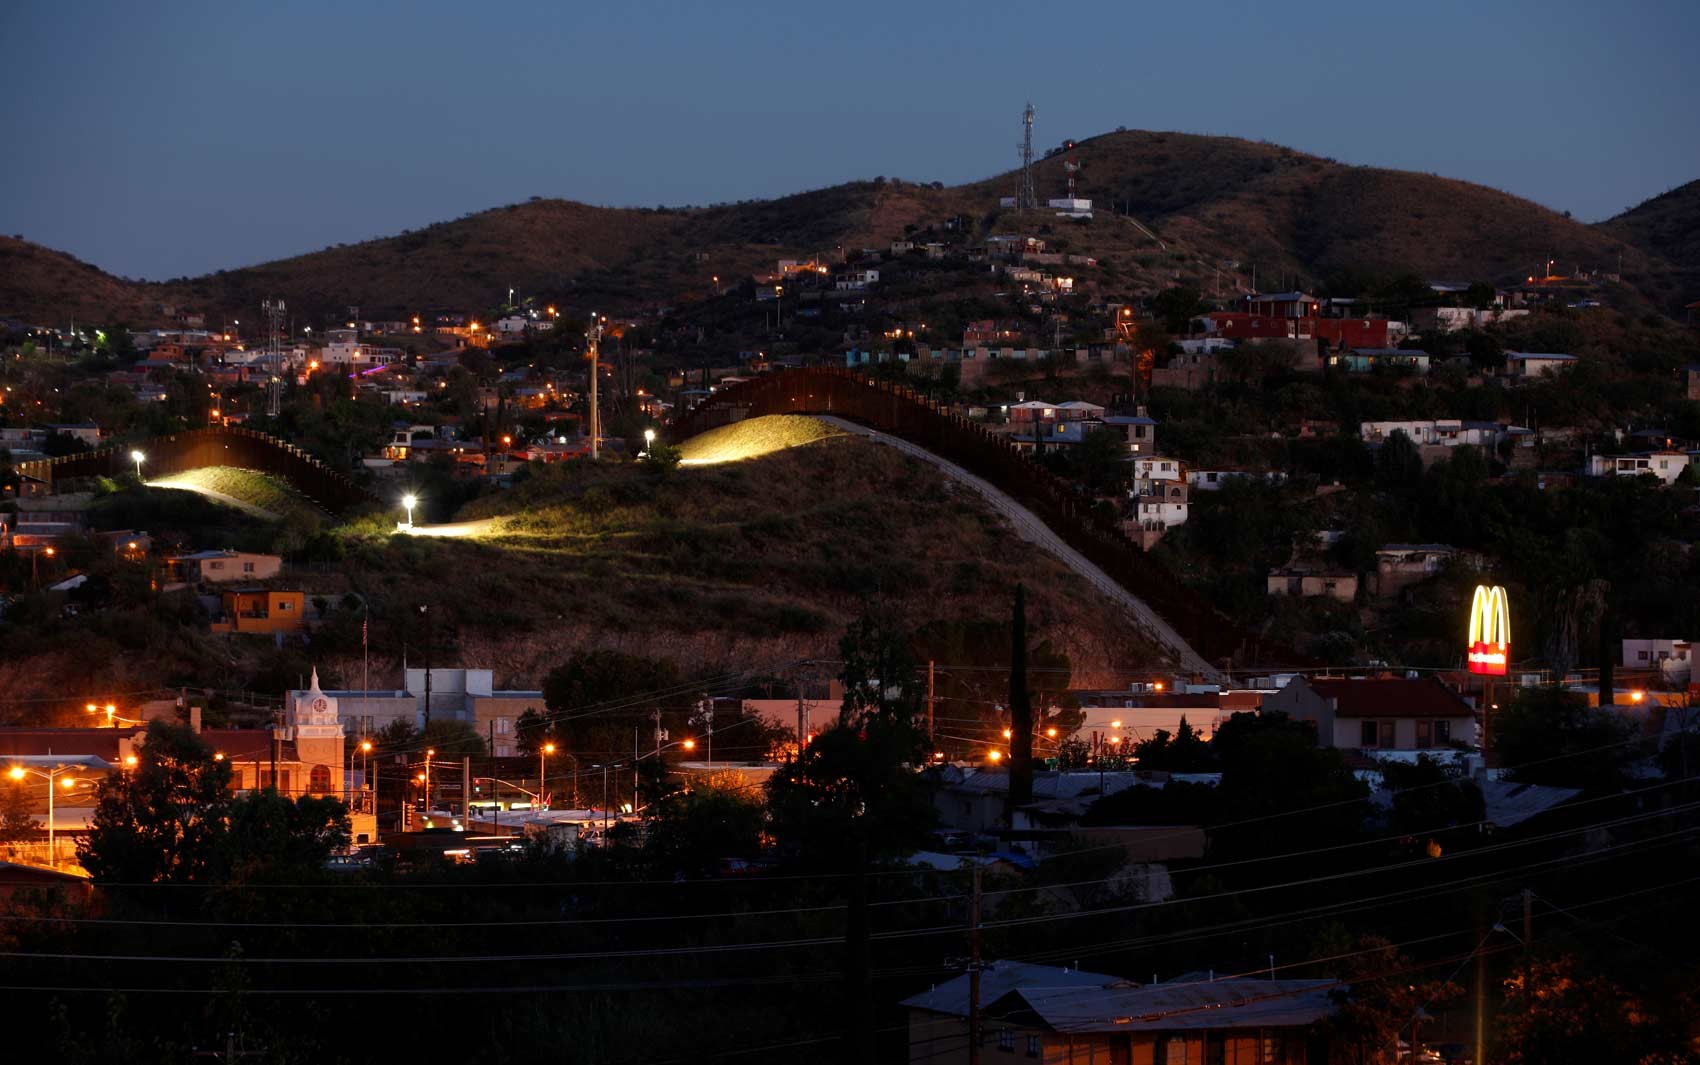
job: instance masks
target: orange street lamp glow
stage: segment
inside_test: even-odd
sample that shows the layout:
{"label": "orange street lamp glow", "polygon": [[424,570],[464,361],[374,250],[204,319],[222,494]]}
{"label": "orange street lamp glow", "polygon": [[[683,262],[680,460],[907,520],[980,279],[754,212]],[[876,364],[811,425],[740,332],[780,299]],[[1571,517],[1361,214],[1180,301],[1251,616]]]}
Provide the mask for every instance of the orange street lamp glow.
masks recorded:
{"label": "orange street lamp glow", "polygon": [[125,766],[132,768],[136,766],[138,762],[138,759],[134,754],[125,756],[124,762]]}
{"label": "orange street lamp glow", "polygon": [[1161,692],[1165,689],[1164,682],[1158,681],[1153,684],[1154,691]]}
{"label": "orange street lamp glow", "polygon": [[1122,741],[1121,736],[1114,736],[1109,739],[1110,744],[1113,746],[1119,745]]}
{"label": "orange street lamp glow", "polygon": [[1046,734],[1048,738],[1055,738],[1058,733],[1056,727],[1051,727],[1046,729]]}
{"label": "orange street lamp glow", "polygon": [[694,739],[687,739],[683,741],[682,745],[685,750],[694,750],[696,745]]}
{"label": "orange street lamp glow", "polygon": [[1002,734],[1005,739],[1009,739],[1012,738],[1012,730],[1008,728],[1002,729]]}
{"label": "orange street lamp glow", "polygon": [[364,753],[368,753],[372,750],[373,744],[369,741],[363,741],[360,745],[360,750]]}
{"label": "orange street lamp glow", "polygon": [[1118,720],[1114,720],[1110,723],[1112,728],[1118,729],[1122,728],[1123,724],[1122,720],[1116,719]]}
{"label": "orange street lamp glow", "polygon": [[1003,756],[999,750],[993,749],[988,752],[988,760],[995,763],[1001,760]]}
{"label": "orange street lamp glow", "polygon": [[222,761],[226,758],[223,752],[215,752],[214,757],[213,755],[215,761]]}
{"label": "orange street lamp glow", "polygon": [[1645,699],[1645,692],[1637,690],[1632,692],[1630,696],[1632,703],[1639,704]]}
{"label": "orange street lamp glow", "polygon": [[21,767],[13,767],[9,772],[9,776],[16,781],[20,781],[24,779],[25,775],[25,770]]}

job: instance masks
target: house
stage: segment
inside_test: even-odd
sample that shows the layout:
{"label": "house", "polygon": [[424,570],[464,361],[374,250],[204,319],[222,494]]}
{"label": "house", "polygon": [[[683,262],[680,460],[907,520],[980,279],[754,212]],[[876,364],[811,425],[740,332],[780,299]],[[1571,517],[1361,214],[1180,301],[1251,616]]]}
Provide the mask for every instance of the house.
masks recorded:
{"label": "house", "polygon": [[1674,639],[1623,639],[1621,649],[1620,664],[1627,668],[1647,668],[1669,660],[1689,661],[1693,656],[1694,641]]}
{"label": "house", "polygon": [[1143,407],[1138,407],[1133,415],[1105,415],[1100,420],[1104,425],[1121,433],[1126,441],[1130,454],[1137,456],[1155,454],[1155,430],[1158,423],[1147,415]]}
{"label": "house", "polygon": [[1307,678],[1299,675],[1278,691],[1263,696],[1264,712],[1280,712],[1315,725],[1319,746],[1375,752],[1413,752],[1473,746],[1478,742],[1475,709],[1455,691],[1433,676],[1415,679],[1400,677]]}
{"label": "house", "polygon": [[864,268],[842,272],[835,276],[834,283],[835,290],[842,291],[864,291],[872,285],[877,284],[880,278],[880,270],[869,268]]}
{"label": "house", "polygon": [[1198,468],[1186,471],[1187,484],[1195,491],[1219,491],[1222,486],[1230,481],[1261,481],[1269,485],[1279,485],[1286,482],[1288,476],[1282,471],[1257,471],[1222,469],[1203,470]]}
{"label": "house", "polygon": [[1662,450],[1620,455],[1590,455],[1587,472],[1589,476],[1654,476],[1667,485],[1672,484],[1688,465],[1692,456],[1684,452],[1672,450]]}
{"label": "house", "polygon": [[[980,1043],[972,1056],[981,1060],[1028,1060],[1045,1063],[1162,1063],[1211,1062],[1264,1065],[1319,1065],[1328,1060],[1320,1027],[1337,1010],[1329,992],[1339,985],[1335,980],[1210,979],[1195,973],[1171,982],[1143,985],[1107,974],[1004,960],[991,963],[979,973]],[[908,1018],[910,1065],[952,1065],[969,1062],[970,975],[965,974],[902,1001]]]}
{"label": "house", "polygon": [[1218,348],[1187,351],[1171,356],[1166,366],[1154,367],[1151,371],[1151,388],[1174,388],[1192,391],[1202,390],[1214,384],[1219,374]]}
{"label": "house", "polygon": [[1415,445],[1449,448],[1468,444],[1492,452],[1505,430],[1498,423],[1452,419],[1432,419],[1428,420],[1368,421],[1360,423],[1360,436],[1364,443],[1377,448],[1396,432],[1403,432]]}
{"label": "house", "polygon": [[1349,373],[1369,373],[1380,367],[1407,370],[1426,375],[1430,368],[1430,357],[1426,352],[1384,347],[1354,347],[1348,352],[1329,354],[1326,361],[1328,367],[1341,369]]}
{"label": "house", "polygon": [[1235,341],[1273,339],[1325,341],[1335,347],[1383,348],[1387,345],[1394,324],[1383,318],[1346,318],[1312,317],[1289,318],[1252,312],[1211,312],[1193,321],[1211,336]]}
{"label": "house", "polygon": [[167,562],[175,579],[193,583],[216,583],[239,580],[251,581],[275,578],[281,572],[282,560],[280,556],[231,550],[209,550],[170,558]]}
{"label": "house", "polygon": [[1351,603],[1356,599],[1360,581],[1356,573],[1340,569],[1300,564],[1293,564],[1270,572],[1267,579],[1267,591],[1270,596],[1286,596],[1308,598],[1327,596],[1340,602]]}
{"label": "house", "polygon": [[47,433],[71,437],[92,448],[100,446],[102,439],[102,434],[98,424],[91,422],[80,422],[76,423],[57,423],[49,424],[44,427]]}
{"label": "house", "polygon": [[1578,362],[1577,356],[1566,354],[1506,352],[1505,357],[1507,374],[1512,377],[1522,379],[1536,378],[1549,373],[1555,373],[1573,366]]}
{"label": "house", "polygon": [[1700,402],[1700,364],[1691,364],[1684,367],[1683,372],[1685,379],[1685,388],[1684,395],[1687,400],[1693,402]]}
{"label": "house", "polygon": [[305,592],[298,590],[275,590],[255,587],[225,590],[222,594],[222,618],[211,623],[210,631],[220,633],[263,634],[298,632],[306,629],[306,609]]}
{"label": "house", "polygon": [[1372,592],[1381,597],[1393,597],[1408,587],[1430,579],[1439,574],[1448,563],[1460,553],[1455,547],[1439,544],[1386,544],[1376,551],[1376,571],[1372,578]]}

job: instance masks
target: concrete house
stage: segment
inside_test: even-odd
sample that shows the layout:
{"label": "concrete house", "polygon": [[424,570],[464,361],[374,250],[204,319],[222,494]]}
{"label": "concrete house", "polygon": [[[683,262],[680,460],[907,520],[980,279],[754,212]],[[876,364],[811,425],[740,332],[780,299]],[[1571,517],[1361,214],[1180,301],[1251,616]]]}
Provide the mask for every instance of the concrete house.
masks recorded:
{"label": "concrete house", "polygon": [[299,590],[276,590],[261,588],[226,589],[222,594],[222,618],[211,623],[209,630],[216,633],[267,634],[304,631],[307,623],[305,593]]}
{"label": "concrete house", "polygon": [[268,580],[279,575],[283,560],[277,555],[229,550],[209,550],[175,557],[167,560],[177,579],[187,582],[210,583]]}
{"label": "concrete house", "polygon": [[[1023,1060],[1058,1065],[1078,1063],[1136,1063],[1217,1062],[1235,1065],[1308,1065],[1329,1060],[1317,1027],[1336,1012],[1329,993],[1336,980],[1211,979],[1200,972],[1148,986],[1102,973],[999,960],[979,974],[982,1011],[978,1057],[981,1061]],[[909,1062],[913,1065],[953,1065],[968,1062],[969,977],[965,974],[902,1001],[909,1017]]]}
{"label": "concrete house", "polygon": [[1308,678],[1300,676],[1262,700],[1265,712],[1282,711],[1294,719],[1315,723],[1319,746],[1373,752],[1418,752],[1449,748],[1456,744],[1472,747],[1477,741],[1476,710],[1457,693],[1432,676],[1418,679],[1386,677],[1366,678]]}

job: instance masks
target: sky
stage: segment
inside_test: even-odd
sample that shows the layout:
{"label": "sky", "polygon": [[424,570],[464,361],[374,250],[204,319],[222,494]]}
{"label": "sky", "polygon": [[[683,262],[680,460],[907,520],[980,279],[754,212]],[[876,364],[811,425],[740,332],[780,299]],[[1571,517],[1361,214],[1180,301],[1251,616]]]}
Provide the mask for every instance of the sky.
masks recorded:
{"label": "sky", "polygon": [[10,0],[1,6],[0,231],[66,251],[118,275],[158,280],[232,268],[414,228],[536,195],[616,206],[688,205],[774,196],[876,175],[959,184],[1013,168],[1022,106],[1035,103],[1039,147],[1124,127],[1247,136],[1352,163],[1426,171],[1495,186],[1593,222],[1700,176],[1699,2],[1692,0],[1383,3],[1078,0],[1069,4],[859,0],[850,3],[474,2],[470,0],[109,3],[87,0]]}

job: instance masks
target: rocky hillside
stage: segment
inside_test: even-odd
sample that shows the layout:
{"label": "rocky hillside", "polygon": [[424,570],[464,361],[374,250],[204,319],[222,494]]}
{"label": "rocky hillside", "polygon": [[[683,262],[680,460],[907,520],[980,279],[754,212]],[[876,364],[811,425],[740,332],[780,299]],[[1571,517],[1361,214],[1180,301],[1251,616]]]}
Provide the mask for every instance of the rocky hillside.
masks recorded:
{"label": "rocky hillside", "polygon": [[[279,295],[306,314],[338,314],[350,303],[377,317],[445,307],[476,310],[497,304],[511,285],[579,308],[627,312],[699,298],[710,291],[712,275],[730,279],[772,266],[774,258],[885,244],[912,227],[962,219],[957,239],[1035,228],[1068,251],[1095,256],[1105,265],[1101,280],[1119,294],[1149,291],[1180,280],[1211,289],[1249,286],[1254,266],[1259,288],[1409,272],[1432,278],[1512,281],[1554,257],[1563,269],[1619,270],[1639,294],[1668,310],[1683,286],[1673,266],[1693,262],[1696,185],[1686,186],[1601,226],[1589,226],[1504,192],[1428,174],[1350,166],[1267,143],[1175,133],[1119,131],[1079,142],[1080,193],[1096,200],[1101,214],[1091,222],[1069,222],[1044,214],[1023,221],[997,204],[1015,190],[1013,173],[954,188],[879,178],[775,199],[704,208],[612,209],[538,198],[389,237],[163,285],[122,281],[61,254],[11,239],[0,240],[0,313],[32,321],[150,319],[164,302],[236,317]],[[1063,153],[1038,162],[1036,183],[1042,199],[1065,191]]]}

